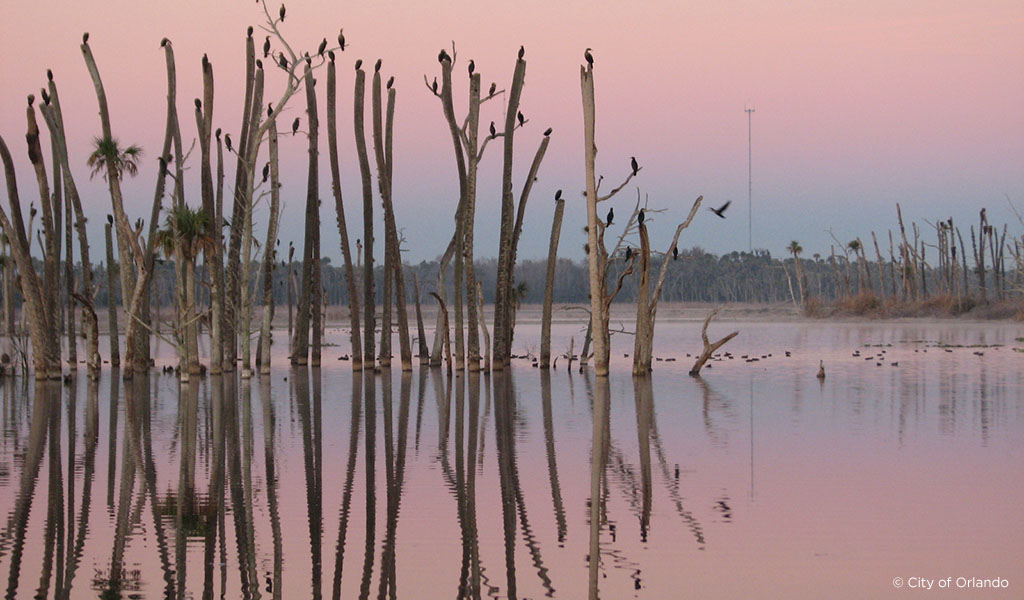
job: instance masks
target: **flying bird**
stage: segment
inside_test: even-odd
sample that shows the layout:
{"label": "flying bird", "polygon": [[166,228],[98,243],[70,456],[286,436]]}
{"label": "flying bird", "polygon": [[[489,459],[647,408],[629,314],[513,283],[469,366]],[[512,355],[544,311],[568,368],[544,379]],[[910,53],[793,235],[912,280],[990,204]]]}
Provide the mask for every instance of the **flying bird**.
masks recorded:
{"label": "flying bird", "polygon": [[543,134],[545,137],[550,136],[553,130],[554,129],[549,127]]}
{"label": "flying bird", "polygon": [[614,213],[613,208],[612,206],[607,214],[606,223],[608,226],[612,225],[614,217]]}
{"label": "flying bird", "polygon": [[279,11],[280,20],[283,22],[285,20],[286,10],[285,6],[286,5],[282,4]]}
{"label": "flying bird", "polygon": [[469,62],[468,67],[468,71],[470,76],[472,76],[475,70],[475,62],[471,59]]}
{"label": "flying bird", "polygon": [[489,129],[491,137],[495,137],[496,135],[496,130],[495,123],[492,121],[490,124]]}
{"label": "flying bird", "polygon": [[591,48],[587,48],[584,53],[584,57],[590,68],[592,68],[594,61],[593,57],[591,53]]}
{"label": "flying bird", "polygon": [[300,118],[296,117],[292,124],[292,135],[296,134],[299,128],[300,124]]}
{"label": "flying bird", "polygon": [[268,57],[271,48],[270,37],[266,35],[265,41],[263,47],[263,54],[264,58]]}
{"label": "flying bird", "polygon": [[643,224],[645,220],[645,213],[644,209],[641,208],[638,215],[638,224]]}
{"label": "flying bird", "polygon": [[326,50],[327,45],[327,41],[324,37],[318,48],[318,55],[322,58]]}
{"label": "flying bird", "polygon": [[525,50],[524,46],[521,45],[519,50],[518,53],[518,60],[522,60],[525,54]]}
{"label": "flying bird", "polygon": [[709,210],[715,214],[719,217],[724,219],[725,217],[724,213],[731,203],[731,199],[724,204],[718,208],[709,207]]}
{"label": "flying bird", "polygon": [[262,182],[266,182],[268,178],[270,169],[270,164],[268,161],[263,168],[262,173]]}

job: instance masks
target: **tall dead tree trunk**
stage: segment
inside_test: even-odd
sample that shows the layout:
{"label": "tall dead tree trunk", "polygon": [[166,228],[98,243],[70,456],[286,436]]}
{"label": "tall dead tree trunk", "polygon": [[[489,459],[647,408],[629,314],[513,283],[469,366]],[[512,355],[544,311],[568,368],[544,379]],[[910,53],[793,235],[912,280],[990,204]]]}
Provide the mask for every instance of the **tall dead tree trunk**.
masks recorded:
{"label": "tall dead tree trunk", "polygon": [[224,281],[223,246],[221,235],[223,228],[217,202],[211,165],[211,147],[214,89],[214,83],[212,66],[205,55],[202,62],[203,82],[203,93],[201,105],[196,108],[196,117],[200,149],[200,171],[202,207],[207,216],[207,222],[212,241],[204,252],[204,264],[209,275],[210,287],[210,372],[217,375],[222,371],[223,353]]}
{"label": "tall dead tree trunk", "polygon": [[118,278],[114,270],[119,268],[114,261],[114,254],[112,234],[112,225],[109,221],[105,226],[107,287],[108,323],[110,342],[110,363],[112,367],[119,367],[120,363],[119,340],[119,329],[117,311],[116,292],[119,291]]}
{"label": "tall dead tree trunk", "polygon": [[[319,229],[319,177],[318,172],[319,154],[317,128],[313,126],[318,125],[316,98],[311,69],[307,68],[305,74],[305,81],[307,105],[308,137],[308,171],[301,289],[299,298],[295,337],[291,360],[293,365],[307,364],[309,357],[310,324],[315,331],[319,327],[319,291],[314,287],[315,250],[315,231]],[[319,334],[314,331],[314,336]]]}
{"label": "tall dead tree trunk", "polygon": [[331,52],[327,75],[327,119],[328,141],[333,192],[347,287],[348,291],[350,324],[350,338],[352,350],[352,368],[357,371],[362,370],[362,346],[360,328],[359,292],[353,267],[343,202],[340,174],[337,135],[336,94],[336,79],[334,53]]}
{"label": "tall dead tree trunk", "polygon": [[498,267],[495,297],[494,335],[493,370],[502,370],[507,366],[510,354],[511,293],[512,265],[513,258],[512,251],[515,208],[514,204],[512,175],[514,143],[514,134],[523,84],[525,79],[526,64],[521,50],[517,60],[507,103],[503,145],[502,198],[499,240]]}
{"label": "tall dead tree trunk", "polygon": [[364,347],[363,354],[364,360],[363,369],[373,368],[375,363],[374,341],[375,329],[375,294],[373,268],[373,243],[374,239],[373,226],[372,181],[366,144],[364,107],[365,101],[365,73],[361,68],[361,60],[356,65],[356,78],[354,88],[354,128],[356,145],[362,184],[363,208],[363,263],[363,290],[364,320],[363,339]]}
{"label": "tall dead tree trunk", "polygon": [[272,114],[269,118],[274,121],[268,130],[271,195],[270,213],[262,263],[263,293],[262,301],[263,307],[260,335],[259,371],[261,375],[269,375],[271,366],[271,329],[274,313],[274,296],[273,292],[274,270],[276,263],[276,252],[280,207],[280,189],[278,139],[276,127],[276,116]]}
{"label": "tall dead tree trunk", "polygon": [[545,369],[549,368],[551,355],[551,324],[555,274],[557,263],[557,254],[564,209],[565,201],[561,196],[561,189],[555,195],[556,203],[549,243],[549,249],[547,263],[545,283],[545,289],[542,312],[540,362],[540,368]]}

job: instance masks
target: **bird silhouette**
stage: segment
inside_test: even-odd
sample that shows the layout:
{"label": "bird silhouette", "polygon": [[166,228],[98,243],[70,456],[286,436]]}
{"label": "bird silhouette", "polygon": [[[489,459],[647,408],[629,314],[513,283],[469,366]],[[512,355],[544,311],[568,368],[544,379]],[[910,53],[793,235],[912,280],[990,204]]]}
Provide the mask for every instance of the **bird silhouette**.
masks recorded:
{"label": "bird silhouette", "polygon": [[521,45],[519,50],[518,53],[518,59],[521,60],[523,59],[525,54],[525,50],[524,46]]}
{"label": "bird silhouette", "polygon": [[724,204],[718,208],[709,207],[709,210],[715,214],[719,217],[725,219],[724,213],[731,203],[731,199]]}
{"label": "bird silhouette", "polygon": [[491,137],[495,137],[497,132],[496,131],[495,123],[492,121],[490,124],[489,128],[490,134]]}
{"label": "bird silhouette", "polygon": [[360,70],[362,65],[362,59],[357,59],[356,63],[355,64],[355,70]]}
{"label": "bird silhouette", "polygon": [[823,361],[819,360],[819,369],[816,376],[819,380],[824,380],[826,376],[825,371],[823,364]]}
{"label": "bird silhouette", "polygon": [[625,255],[625,260],[628,262],[631,258],[633,254],[632,248],[631,247],[627,247]]}
{"label": "bird silhouette", "polygon": [[637,175],[639,168],[638,162],[637,161],[635,157],[631,157],[631,163],[632,175],[635,176]]}
{"label": "bird silhouette", "polygon": [[340,52],[345,50],[345,38],[343,34],[343,30],[339,33],[338,40]]}
{"label": "bird silhouette", "polygon": [[296,134],[299,128],[300,124],[300,118],[296,117],[292,124],[292,135]]}
{"label": "bird silhouette", "polygon": [[612,206],[607,214],[606,223],[608,226],[612,225],[614,217],[614,213],[613,208]]}
{"label": "bird silhouette", "polygon": [[438,59],[439,63],[442,63],[446,61],[450,61],[451,60],[449,56],[446,51],[443,49],[439,52]]}
{"label": "bird silhouette", "polygon": [[560,189],[558,189],[555,194],[555,198],[556,202],[561,200],[562,190]]}
{"label": "bird silhouette", "polygon": [[550,136],[554,129],[549,127],[546,131],[545,129],[544,135],[545,137]]}
{"label": "bird silhouette", "polygon": [[278,61],[281,68],[288,70],[289,64],[284,54],[282,52],[279,56],[279,60]]}
{"label": "bird silhouette", "polygon": [[432,91],[436,94],[438,90],[438,83],[436,77],[435,77],[431,85],[431,87]]}
{"label": "bird silhouette", "polygon": [[638,216],[638,224],[643,224],[645,220],[645,213],[644,209],[640,209]]}
{"label": "bird silhouette", "polygon": [[232,152],[232,144],[230,136],[230,134],[225,134],[225,144],[229,152]]}
{"label": "bird silhouette", "polygon": [[271,48],[270,37],[266,35],[265,41],[263,47],[263,54],[264,58],[268,57]]}
{"label": "bird silhouette", "polygon": [[279,11],[280,21],[282,22],[285,20],[286,10],[285,6],[286,5],[282,4]]}
{"label": "bird silhouette", "polygon": [[584,55],[585,59],[588,64],[588,65],[591,69],[593,66],[594,61],[593,57],[591,53],[591,48],[587,48],[585,51]]}
{"label": "bird silhouette", "polygon": [[391,76],[387,82],[385,87],[389,90],[391,89],[394,83],[394,76]]}
{"label": "bird silhouette", "polygon": [[321,58],[323,56],[326,50],[327,45],[327,41],[324,37],[318,48],[318,54]]}
{"label": "bird silhouette", "polygon": [[676,260],[678,257],[678,250],[677,246],[673,246],[672,251],[673,256],[673,260]]}
{"label": "bird silhouette", "polygon": [[475,62],[471,59],[468,64],[468,72],[471,77],[474,74],[475,68]]}
{"label": "bird silhouette", "polygon": [[263,167],[262,174],[262,182],[266,182],[268,178],[270,169],[270,164],[268,163]]}
{"label": "bird silhouette", "polygon": [[493,96],[496,92],[496,83],[492,82],[491,86],[490,86],[488,94],[489,96]]}

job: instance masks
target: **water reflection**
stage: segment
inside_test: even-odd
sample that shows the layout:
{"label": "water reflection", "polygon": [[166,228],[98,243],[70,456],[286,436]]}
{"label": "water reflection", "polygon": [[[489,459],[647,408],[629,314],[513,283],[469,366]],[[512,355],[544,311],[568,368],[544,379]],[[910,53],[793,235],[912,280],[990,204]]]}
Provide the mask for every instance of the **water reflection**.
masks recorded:
{"label": "water reflection", "polygon": [[[846,367],[837,364],[823,384],[793,371],[767,376],[723,377],[724,363],[705,379],[661,377],[599,379],[569,372],[520,370],[450,377],[440,369],[373,374],[302,367],[249,381],[217,375],[182,386],[163,376],[31,384],[4,380],[0,448],[0,569],[7,574],[6,597],[322,598],[483,597],[519,598],[662,597],[680,592],[683,580],[695,596],[749,597],[736,573],[753,572],[761,560],[800,563],[809,551],[837,556],[837,570],[869,565],[878,548],[858,545],[863,536],[882,541],[901,511],[873,509],[874,501],[850,505],[844,485],[854,485],[866,499],[885,497],[890,506],[916,506],[922,526],[938,524],[954,532],[976,527],[984,542],[971,542],[971,552],[1011,574],[1020,545],[1004,533],[1023,523],[1010,504],[1022,472],[1018,455],[1024,436],[1019,382],[999,368],[931,373],[926,364],[915,377],[870,369],[847,385],[836,385]],[[902,523],[904,536],[889,545],[928,563],[935,540]],[[918,500],[939,481],[952,486],[944,497]],[[967,499],[980,495],[989,510],[964,514]],[[775,543],[773,557],[752,549]],[[824,525],[831,533],[828,541],[812,534]]]}

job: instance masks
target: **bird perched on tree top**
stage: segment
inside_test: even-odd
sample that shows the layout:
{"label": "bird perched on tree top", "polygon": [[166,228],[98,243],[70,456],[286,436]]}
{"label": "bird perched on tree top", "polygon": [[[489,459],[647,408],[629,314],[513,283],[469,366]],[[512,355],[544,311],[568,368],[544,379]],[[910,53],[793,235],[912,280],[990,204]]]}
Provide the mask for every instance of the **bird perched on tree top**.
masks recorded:
{"label": "bird perched on tree top", "polygon": [[523,59],[525,54],[525,50],[524,46],[521,45],[519,50],[518,53],[518,59],[521,60]]}
{"label": "bird perched on tree top", "polygon": [[360,70],[362,65],[362,59],[357,59],[356,63],[355,64],[355,70]]}
{"label": "bird perched on tree top", "polygon": [[632,175],[635,176],[637,175],[639,168],[638,162],[637,161],[635,157],[631,157],[631,163]]}
{"label": "bird perched on tree top", "polygon": [[638,215],[638,224],[643,224],[645,220],[645,213],[644,209],[641,208]]}
{"label": "bird perched on tree top", "polygon": [[391,89],[394,83],[394,76],[391,76],[387,82],[385,87],[389,90]]}
{"label": "bird perched on tree top", "polygon": [[558,189],[555,194],[555,198],[556,202],[561,200],[562,190],[560,189]]}
{"label": "bird perched on tree top", "polygon": [[545,137],[550,136],[554,129],[549,127],[543,134]]}
{"label": "bird perched on tree top", "polygon": [[709,210],[715,214],[719,217],[725,219],[724,213],[726,209],[731,205],[731,199],[724,204],[718,208],[709,207]]}
{"label": "bird perched on tree top", "polygon": [[112,225],[114,221],[113,216],[109,214],[108,213],[107,218],[108,224]]}
{"label": "bird perched on tree top", "polygon": [[378,59],[375,64],[375,72],[379,72],[381,68],[382,64],[382,59]]}
{"label": "bird perched on tree top", "polygon": [[584,53],[584,57],[590,68],[592,68],[594,61],[593,57],[591,53],[591,48],[587,48]]}
{"label": "bird perched on tree top", "polygon": [[471,77],[474,74],[475,68],[475,62],[471,59],[468,64],[468,72]]}
{"label": "bird perched on tree top", "polygon": [[450,61],[451,60],[449,56],[445,50],[441,49],[439,53],[438,58],[439,63],[442,63],[446,61]]}

